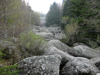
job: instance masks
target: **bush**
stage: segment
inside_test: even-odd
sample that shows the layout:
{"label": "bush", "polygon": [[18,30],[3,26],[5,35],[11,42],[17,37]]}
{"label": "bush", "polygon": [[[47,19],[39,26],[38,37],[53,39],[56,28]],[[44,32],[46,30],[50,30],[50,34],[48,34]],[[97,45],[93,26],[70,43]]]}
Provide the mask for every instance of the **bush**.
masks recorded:
{"label": "bush", "polygon": [[17,69],[18,65],[10,65],[12,66],[0,67],[0,75],[19,75],[18,72],[21,72]]}
{"label": "bush", "polygon": [[40,46],[45,43],[44,40],[45,39],[35,34],[31,31],[27,32],[29,33],[23,33],[20,35],[20,39],[22,42],[26,47],[29,51],[31,53],[34,55],[41,55],[45,52],[44,51],[39,49]]}
{"label": "bush", "polygon": [[[0,67],[0,75],[20,75],[18,74],[19,70],[17,69],[18,65],[9,65],[11,66]],[[4,55],[2,52],[3,49],[0,49],[0,62],[2,62],[2,55]]]}
{"label": "bush", "polygon": [[79,27],[77,23],[71,23],[65,26],[67,27],[65,28],[68,35],[73,35],[78,33],[78,29]]}

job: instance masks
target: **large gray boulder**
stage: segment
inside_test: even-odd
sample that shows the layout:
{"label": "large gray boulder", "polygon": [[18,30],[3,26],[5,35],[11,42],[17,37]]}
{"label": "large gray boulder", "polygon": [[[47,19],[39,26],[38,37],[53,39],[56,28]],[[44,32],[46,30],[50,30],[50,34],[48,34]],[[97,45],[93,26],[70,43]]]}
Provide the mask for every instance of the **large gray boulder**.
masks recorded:
{"label": "large gray boulder", "polygon": [[100,51],[95,50],[87,46],[83,45],[78,45],[80,46],[76,46],[74,47],[75,51],[73,52],[79,52],[76,54],[79,54],[83,56],[83,57],[92,58],[100,56]]}
{"label": "large gray boulder", "polygon": [[[92,49],[84,45],[81,45],[73,47],[73,48],[68,46],[60,41],[55,39],[54,40],[50,40],[48,43],[51,45],[64,52],[76,57],[83,57],[90,58],[98,56],[96,54],[100,55],[99,53]],[[94,54],[95,54],[95,55],[94,56]]]}
{"label": "large gray boulder", "polygon": [[61,71],[61,75],[96,75],[96,73],[100,72],[96,67],[96,66],[91,63],[88,59],[80,57],[78,57],[76,58],[71,60],[65,65]]}
{"label": "large gray boulder", "polygon": [[54,39],[55,40],[50,40],[48,43],[53,46],[63,51],[64,52],[69,53],[69,54],[73,52],[74,50],[74,49],[70,47],[58,40]]}
{"label": "large gray boulder", "polygon": [[59,75],[59,69],[62,57],[61,59],[61,56],[56,54],[57,55],[49,55],[45,56],[47,55],[43,56],[35,56],[24,59],[18,63],[20,66],[19,68],[23,71],[19,74],[22,75],[24,75],[22,74],[27,75]]}
{"label": "large gray boulder", "polygon": [[98,75],[100,75],[100,73],[95,74]]}
{"label": "large gray boulder", "polygon": [[55,48],[57,47],[52,46],[48,48],[47,48],[44,53],[44,55],[53,55],[57,54],[61,56],[61,57],[67,59],[65,60],[70,60],[76,58],[73,56],[69,55],[69,54],[62,51],[62,50]]}

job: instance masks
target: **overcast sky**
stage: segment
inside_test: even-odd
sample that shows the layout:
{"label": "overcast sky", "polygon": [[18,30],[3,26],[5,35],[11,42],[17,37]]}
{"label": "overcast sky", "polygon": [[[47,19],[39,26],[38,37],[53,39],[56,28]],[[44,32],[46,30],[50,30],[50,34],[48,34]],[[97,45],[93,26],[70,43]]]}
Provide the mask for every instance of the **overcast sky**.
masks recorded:
{"label": "overcast sky", "polygon": [[41,12],[46,14],[49,10],[51,3],[52,5],[54,1],[55,2],[59,4],[59,3],[62,4],[62,0],[26,0],[24,1],[29,2],[29,4],[34,11],[37,11],[41,13]]}

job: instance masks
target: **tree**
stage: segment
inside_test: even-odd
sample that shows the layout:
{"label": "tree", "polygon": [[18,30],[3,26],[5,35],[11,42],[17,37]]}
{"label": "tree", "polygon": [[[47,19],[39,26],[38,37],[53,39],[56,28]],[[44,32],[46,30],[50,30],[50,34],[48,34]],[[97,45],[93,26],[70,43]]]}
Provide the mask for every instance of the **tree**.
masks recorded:
{"label": "tree", "polygon": [[[17,36],[27,28],[31,25],[34,24],[32,25],[36,24],[36,25],[40,23],[39,20],[40,22],[40,18],[39,13],[33,11],[29,5],[26,5],[25,1],[21,0],[0,0],[0,37],[2,38],[6,38],[10,36],[11,37]],[[36,22],[33,24],[32,21]],[[35,14],[32,14],[33,13]],[[35,17],[32,17],[33,16]]]}
{"label": "tree", "polygon": [[40,14],[37,12],[33,12],[35,11],[31,12],[31,24],[36,25],[40,25]]}
{"label": "tree", "polygon": [[[70,18],[74,18],[72,19],[76,20],[77,23],[79,27],[78,31],[79,30],[77,35],[79,40],[76,41],[79,42],[77,41],[86,42],[89,40],[96,41],[97,37],[97,35],[100,35],[100,19],[99,21],[100,15],[100,8],[99,10],[100,4],[99,6],[100,1],[96,0],[95,1],[91,0],[67,0],[64,2],[63,11],[63,17],[67,17],[68,16]],[[65,20],[66,24],[62,23],[62,27],[65,28],[67,25],[68,23],[70,26],[71,21],[67,20],[69,21],[66,20],[66,22]],[[62,19],[63,21],[63,18]],[[85,40],[86,39],[88,40]],[[83,41],[84,40],[86,41]]]}
{"label": "tree", "polygon": [[60,16],[61,18],[60,12],[60,8],[57,4],[57,3],[54,2],[53,5],[51,5],[50,9],[46,16],[46,26],[50,26],[55,25],[55,24],[59,26],[60,24]]}

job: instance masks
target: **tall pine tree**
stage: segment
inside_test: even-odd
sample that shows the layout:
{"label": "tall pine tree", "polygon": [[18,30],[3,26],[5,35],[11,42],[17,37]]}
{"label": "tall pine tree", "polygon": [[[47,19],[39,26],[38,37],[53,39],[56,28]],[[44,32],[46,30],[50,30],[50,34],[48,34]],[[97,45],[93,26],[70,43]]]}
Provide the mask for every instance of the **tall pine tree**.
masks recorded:
{"label": "tall pine tree", "polygon": [[57,4],[57,3],[54,2],[53,5],[52,4],[48,13],[47,12],[46,21],[46,26],[50,26],[55,25],[55,24],[59,26],[60,24],[60,8]]}

